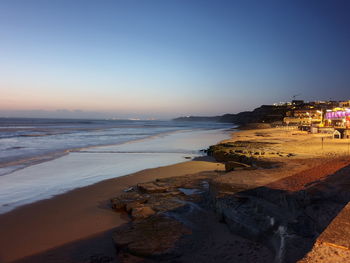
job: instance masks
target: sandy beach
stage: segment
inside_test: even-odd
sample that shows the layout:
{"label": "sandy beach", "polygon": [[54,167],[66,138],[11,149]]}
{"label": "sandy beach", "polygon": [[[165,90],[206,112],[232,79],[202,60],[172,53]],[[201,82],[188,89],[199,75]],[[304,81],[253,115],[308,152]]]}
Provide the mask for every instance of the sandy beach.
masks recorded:
{"label": "sandy beach", "polygon": [[320,263],[350,263],[350,18],[350,1],[279,1],[242,1],[188,0],[181,1],[7,0],[0,1],[0,149],[0,263]]}
{"label": "sandy beach", "polygon": [[[275,128],[260,130],[247,130],[234,133],[232,139],[224,141],[229,142],[245,141],[270,143],[269,148],[281,154],[263,158],[283,165],[269,169],[241,170],[226,172],[224,164],[216,162],[211,158],[205,157],[200,160],[186,162],[159,168],[149,169],[126,176],[108,180],[86,187],[77,189],[50,199],[23,206],[0,216],[0,262],[100,262],[98,258],[100,254],[110,262],[114,262],[116,252],[111,238],[113,230],[131,220],[126,213],[118,213],[110,208],[110,199],[123,193],[124,190],[133,185],[162,178],[168,178],[176,176],[193,176],[205,173],[219,175],[215,180],[214,185],[235,185],[236,193],[264,186],[271,188],[292,192],[304,189],[307,184],[325,178],[350,164],[347,157],[348,145],[348,140],[335,140],[326,138],[322,148],[320,135],[310,135],[305,132]],[[248,251],[243,247],[235,249],[226,249],[221,248],[211,252],[211,256],[216,253],[226,253],[227,262],[231,261],[230,254],[234,251]],[[212,242],[219,242],[220,233],[224,231],[221,226],[217,226],[212,234]],[[183,262],[189,262],[189,255],[192,251],[184,251]],[[235,241],[241,243],[248,242],[230,234]],[[198,253],[198,261],[201,257],[203,251]]]}

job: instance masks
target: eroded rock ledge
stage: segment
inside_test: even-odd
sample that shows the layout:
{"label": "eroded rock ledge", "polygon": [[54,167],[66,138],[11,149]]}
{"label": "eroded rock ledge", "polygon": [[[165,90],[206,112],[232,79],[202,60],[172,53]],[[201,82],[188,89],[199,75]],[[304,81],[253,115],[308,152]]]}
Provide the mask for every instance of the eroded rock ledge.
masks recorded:
{"label": "eroded rock ledge", "polygon": [[[201,262],[211,262],[207,253],[215,254],[214,248],[203,249],[204,247],[213,245],[213,235],[222,240],[217,242],[224,242],[216,252],[227,256],[220,262],[231,262],[234,256],[238,260],[246,258],[245,262],[252,260],[256,262],[266,262],[272,258],[267,248],[255,242],[236,237],[229,233],[227,226],[220,223],[215,213],[210,199],[209,188],[215,178],[222,175],[218,172],[204,172],[199,174],[183,177],[176,177],[161,179],[151,182],[140,184],[128,189],[126,193],[111,200],[112,206],[116,211],[126,212],[132,220],[126,225],[117,229],[114,235],[114,241],[118,251],[119,257],[123,262],[154,261],[168,262],[177,259],[181,262],[192,262],[193,258],[189,257],[188,247],[202,251],[196,255]],[[219,234],[218,231],[224,232]]]}
{"label": "eroded rock ledge", "polygon": [[278,157],[291,157],[296,155],[292,153],[285,153],[278,150],[274,147],[277,143],[272,142],[246,141],[236,141],[234,142],[230,142],[222,143],[215,145],[211,146],[207,151],[208,155],[212,156],[219,162],[225,163],[226,171],[238,170],[242,169],[267,168],[274,168],[281,164],[271,160],[271,158]]}
{"label": "eroded rock ledge", "polygon": [[113,209],[126,212],[132,220],[129,224],[118,229],[114,236],[114,241],[121,257],[126,261],[131,258],[138,257],[152,259],[167,258],[173,256],[175,245],[183,236],[191,233],[191,227],[182,220],[182,215],[195,209],[199,209],[197,203],[203,202],[203,193],[207,191],[208,187],[208,179],[217,176],[210,174],[203,173],[190,177],[176,177],[161,179],[151,182],[139,184],[126,190],[126,193],[111,200]]}
{"label": "eroded rock ledge", "polygon": [[[237,165],[228,172],[205,172],[193,175],[163,179],[136,185],[126,190],[124,194],[111,200],[114,209],[128,214],[132,220],[126,225],[116,230],[114,239],[120,258],[123,262],[193,262],[192,253],[196,253],[196,260],[203,262],[215,262],[215,255],[223,255],[218,262],[296,262],[305,256],[311,249],[317,238],[350,200],[350,166],[343,168],[346,162],[341,161],[336,165],[330,163],[335,160],[321,161],[310,169],[277,180],[270,175],[286,168],[276,159],[293,157],[287,153],[268,151],[270,144],[256,144],[250,147],[253,151],[245,153],[248,144],[244,142],[237,143],[212,147],[208,152],[222,162]],[[279,156],[275,159],[261,156],[266,154]],[[213,252],[216,243],[220,243]],[[277,168],[267,170],[260,168]],[[269,172],[268,176],[263,173]]]}

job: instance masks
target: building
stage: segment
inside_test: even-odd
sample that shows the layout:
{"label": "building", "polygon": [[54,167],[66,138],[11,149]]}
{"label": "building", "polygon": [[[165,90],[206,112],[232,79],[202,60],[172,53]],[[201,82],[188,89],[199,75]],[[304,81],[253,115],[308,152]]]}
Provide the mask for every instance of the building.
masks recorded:
{"label": "building", "polygon": [[332,110],[327,110],[327,111],[325,115],[325,120],[324,124],[326,127],[330,127],[347,128],[347,129],[350,128],[350,109],[348,108],[335,108]]}
{"label": "building", "polygon": [[318,125],[322,123],[323,118],[323,114],[321,110],[316,109],[312,107],[306,107],[308,108],[300,109],[295,109],[287,113],[285,118],[284,119],[284,123],[293,125]]}
{"label": "building", "polygon": [[333,135],[333,138],[346,138],[350,139],[350,100],[346,101],[326,101],[304,102],[299,101],[293,102],[288,111],[287,111],[283,120],[286,125],[297,125],[299,129],[313,133],[320,133]]}
{"label": "building", "polygon": [[344,108],[350,108],[350,100],[346,101],[339,102],[339,107]]}

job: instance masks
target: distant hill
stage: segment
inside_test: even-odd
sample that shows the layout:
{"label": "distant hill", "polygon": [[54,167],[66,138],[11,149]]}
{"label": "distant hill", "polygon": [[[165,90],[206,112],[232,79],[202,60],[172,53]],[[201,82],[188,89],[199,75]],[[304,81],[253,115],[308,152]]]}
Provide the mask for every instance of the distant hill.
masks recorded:
{"label": "distant hill", "polygon": [[240,125],[251,123],[269,123],[282,121],[286,113],[289,109],[288,106],[263,105],[257,108],[252,111],[246,111],[235,114],[227,114],[220,116],[212,116],[214,117],[206,116],[196,116],[180,117],[173,120],[177,121],[198,121],[209,122],[207,121],[226,123],[232,123]]}

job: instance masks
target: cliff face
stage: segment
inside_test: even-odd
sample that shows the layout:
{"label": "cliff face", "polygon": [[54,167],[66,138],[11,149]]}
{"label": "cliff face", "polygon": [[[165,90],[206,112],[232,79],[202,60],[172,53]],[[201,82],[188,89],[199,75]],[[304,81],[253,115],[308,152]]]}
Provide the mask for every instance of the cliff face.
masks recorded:
{"label": "cliff face", "polygon": [[177,121],[207,121],[227,123],[233,123],[241,125],[249,123],[259,123],[263,122],[266,123],[270,123],[280,121],[282,121],[285,115],[288,110],[287,106],[262,105],[258,108],[254,109],[253,111],[249,111],[241,112],[237,114],[227,114],[220,116],[208,117],[202,116],[198,116],[180,117],[173,120]]}

